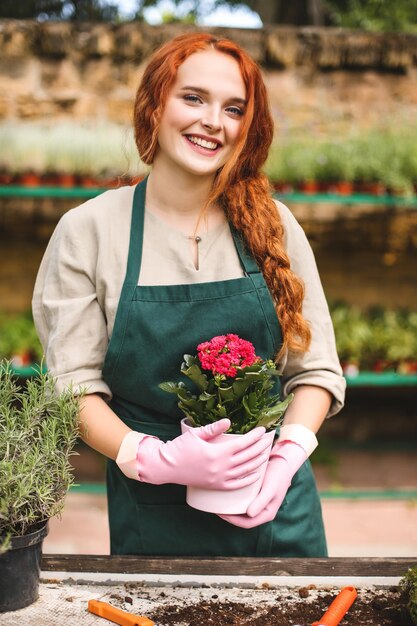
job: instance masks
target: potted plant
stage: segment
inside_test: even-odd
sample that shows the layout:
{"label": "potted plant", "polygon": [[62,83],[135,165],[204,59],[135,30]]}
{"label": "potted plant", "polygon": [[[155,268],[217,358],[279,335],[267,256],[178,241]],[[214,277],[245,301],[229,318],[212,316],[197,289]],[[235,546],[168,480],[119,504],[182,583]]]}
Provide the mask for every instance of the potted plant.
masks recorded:
{"label": "potted plant", "polygon": [[362,364],[365,346],[369,344],[371,333],[371,329],[363,313],[357,308],[338,303],[332,307],[332,319],[335,332],[338,354],[343,367],[344,373],[349,376],[353,376],[358,374]]}
{"label": "potted plant", "polygon": [[47,533],[47,523],[50,518],[60,513],[63,507],[64,499],[73,478],[70,460],[78,434],[79,399],[70,388],[60,394],[56,394],[54,379],[47,373],[40,373],[28,380],[24,388],[19,385],[13,375],[10,362],[3,360],[0,364],[0,566],[0,612],[15,610],[31,604],[38,598],[40,563],[43,540]]}
{"label": "potted plant", "polygon": [[[180,372],[187,377],[192,386],[191,390],[182,382],[162,382],[159,387],[169,393],[177,394],[178,406],[185,416],[181,423],[182,432],[201,426],[207,425],[227,417],[230,421],[230,427],[227,432],[217,436],[218,441],[225,437],[238,437],[258,426],[265,427],[264,437],[271,448],[276,432],[276,428],[281,425],[286,410],[294,395],[290,394],[281,402],[278,394],[273,394],[274,381],[280,375],[273,361],[263,359],[255,354],[255,349],[252,343],[234,334],[216,336],[198,345],[196,356],[185,353]],[[248,486],[232,491],[187,487],[187,503],[197,509],[217,513],[244,513],[259,491],[266,469],[267,461],[259,469],[259,479]]]}
{"label": "potted plant", "polygon": [[[313,192],[317,191],[316,176],[316,158],[317,152],[314,144],[299,140],[295,140],[283,146],[282,146],[279,153],[280,165],[279,169],[280,173],[280,180],[284,180],[292,186],[305,192]],[[268,162],[269,171],[274,171],[274,159]]]}
{"label": "potted plant", "polygon": [[42,358],[42,348],[34,326],[31,312],[27,312],[15,315],[5,314],[0,312],[0,359],[4,358],[10,360],[14,367],[23,367],[29,365],[34,362],[40,362]]}
{"label": "potted plant", "polygon": [[407,608],[413,624],[417,625],[417,566],[410,568],[400,581],[400,586],[406,593],[408,597]]}

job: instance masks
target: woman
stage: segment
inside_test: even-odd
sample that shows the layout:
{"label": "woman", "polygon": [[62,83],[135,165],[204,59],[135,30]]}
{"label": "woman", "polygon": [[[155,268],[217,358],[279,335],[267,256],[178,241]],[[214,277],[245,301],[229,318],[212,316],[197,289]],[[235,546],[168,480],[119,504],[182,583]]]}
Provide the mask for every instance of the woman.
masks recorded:
{"label": "woman", "polygon": [[[273,125],[260,69],[237,44],[200,33],[180,36],[158,49],[148,64],[137,93],[134,116],[136,141],[141,159],[152,167],[149,176],[137,186],[112,190],[68,212],[59,223],[46,252],[36,282],[33,306],[35,321],[46,352],[47,364],[60,387],[72,382],[88,389],[80,410],[83,440],[109,458],[107,479],[112,553],[150,555],[325,556],[326,546],[319,500],[308,457],[316,444],[315,434],[326,417],[338,411],[343,404],[344,382],[335,350],[333,329],[313,257],[302,230],[285,206],[272,200],[267,179],[260,171],[272,140]],[[192,353],[200,342],[231,331],[252,342],[261,358],[277,357],[282,369],[282,394],[295,393],[270,457],[261,491],[245,515],[218,516],[198,511],[185,505],[185,484],[227,489],[253,482],[265,457],[262,427],[234,440],[219,451],[210,441],[229,427],[229,419],[180,436],[180,414],[175,398],[157,388],[162,380],[179,380],[178,370],[184,353]]]}

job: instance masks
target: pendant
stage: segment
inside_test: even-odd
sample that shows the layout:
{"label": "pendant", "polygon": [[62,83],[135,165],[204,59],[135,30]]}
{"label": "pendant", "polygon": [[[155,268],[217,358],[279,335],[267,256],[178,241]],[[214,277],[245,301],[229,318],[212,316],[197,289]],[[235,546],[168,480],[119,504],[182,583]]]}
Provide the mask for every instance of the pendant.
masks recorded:
{"label": "pendant", "polygon": [[199,236],[189,236],[188,238],[193,241],[194,241],[197,246],[196,250],[197,254],[196,261],[195,269],[198,270],[199,270],[199,245],[198,245],[202,240],[203,239]]}

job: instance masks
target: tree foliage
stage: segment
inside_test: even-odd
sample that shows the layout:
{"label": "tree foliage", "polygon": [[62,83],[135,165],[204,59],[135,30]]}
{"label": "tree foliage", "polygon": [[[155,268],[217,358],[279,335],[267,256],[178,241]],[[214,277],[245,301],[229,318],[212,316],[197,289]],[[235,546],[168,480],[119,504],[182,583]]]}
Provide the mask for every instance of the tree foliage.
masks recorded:
{"label": "tree foliage", "polygon": [[45,15],[47,17],[55,17],[57,18],[61,16],[65,2],[62,0],[21,0],[20,2],[16,2],[16,0],[3,0],[0,4],[0,17],[5,18],[23,19],[34,18]]}
{"label": "tree foliage", "polygon": [[[349,0],[286,0],[220,0],[171,0],[178,11],[173,16],[173,21],[192,17],[197,21],[211,13],[220,6],[227,6],[232,9],[246,7],[257,13],[263,24],[314,25],[340,26],[344,27],[374,31],[417,31],[417,0]],[[137,0],[137,15],[143,16],[144,9],[159,4],[154,0]]]}
{"label": "tree foliage", "polygon": [[370,31],[400,31],[417,32],[417,0],[376,0],[325,0],[327,14],[330,22],[339,26]]}
{"label": "tree foliage", "polygon": [[102,22],[113,21],[119,17],[119,12],[117,3],[111,3],[100,0],[18,0],[2,0],[0,4],[0,18],[29,19],[56,19],[76,21],[98,21]]}
{"label": "tree foliage", "polygon": [[[314,25],[328,25],[375,31],[406,31],[417,32],[417,0],[350,0],[276,0],[172,0],[174,10],[162,14],[163,22],[172,22],[181,21],[191,23],[197,23],[220,6],[226,6],[232,9],[247,7],[258,14],[263,24]],[[112,21],[121,19],[117,0],[18,0],[0,0],[0,18],[13,18],[62,19],[76,21]],[[130,19],[143,20],[145,9],[157,6],[161,0],[137,0],[136,8]]]}

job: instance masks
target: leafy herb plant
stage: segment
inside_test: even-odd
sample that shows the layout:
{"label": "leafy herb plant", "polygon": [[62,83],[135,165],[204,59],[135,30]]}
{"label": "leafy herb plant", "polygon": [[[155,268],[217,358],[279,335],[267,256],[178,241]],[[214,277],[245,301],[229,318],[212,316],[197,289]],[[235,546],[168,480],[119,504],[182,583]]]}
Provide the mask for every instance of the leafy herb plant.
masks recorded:
{"label": "leafy herb plant", "polygon": [[0,361],[0,538],[20,536],[36,530],[41,524],[62,511],[65,496],[73,480],[70,458],[78,435],[78,423],[79,401],[70,389],[60,394],[56,394],[53,378],[47,373],[38,375],[28,381],[25,388],[21,387],[13,376],[10,363],[6,361]]}
{"label": "leafy herb plant", "polygon": [[417,566],[410,568],[400,581],[400,586],[405,590],[408,595],[408,600],[407,607],[413,624],[417,625]]}

